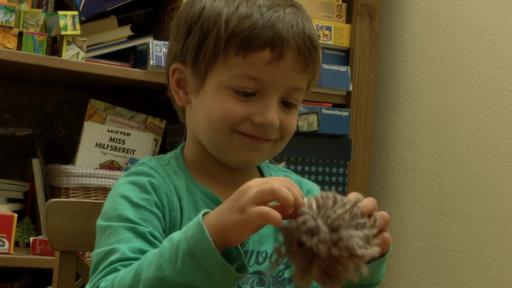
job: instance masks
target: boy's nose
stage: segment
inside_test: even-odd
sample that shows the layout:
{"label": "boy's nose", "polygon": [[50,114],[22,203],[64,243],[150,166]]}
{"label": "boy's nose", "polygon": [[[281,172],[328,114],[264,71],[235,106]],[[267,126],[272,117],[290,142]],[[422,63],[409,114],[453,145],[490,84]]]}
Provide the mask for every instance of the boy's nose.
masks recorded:
{"label": "boy's nose", "polygon": [[260,105],[253,115],[253,120],[254,124],[255,124],[263,126],[276,127],[276,128],[280,126],[279,107],[279,106],[274,103],[264,105]]}

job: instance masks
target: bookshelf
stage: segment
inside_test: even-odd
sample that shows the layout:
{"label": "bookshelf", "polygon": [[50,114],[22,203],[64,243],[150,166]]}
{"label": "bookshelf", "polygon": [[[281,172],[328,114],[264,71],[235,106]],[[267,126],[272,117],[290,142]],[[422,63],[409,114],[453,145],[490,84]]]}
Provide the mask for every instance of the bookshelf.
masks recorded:
{"label": "bookshelf", "polygon": [[73,77],[82,81],[84,77],[93,80],[97,80],[101,78],[107,80],[117,81],[123,84],[130,85],[139,84],[156,87],[161,87],[166,85],[165,73],[120,67],[108,65],[93,63],[73,61],[55,57],[37,55],[25,52],[8,50],[0,48],[0,66],[7,70],[12,74],[25,74],[30,71],[31,73],[45,75],[53,78],[65,75]]}
{"label": "bookshelf", "polygon": [[[106,81],[113,81],[123,85],[134,86],[147,86],[148,88],[163,89],[166,87],[166,74],[161,72],[149,71],[94,63],[82,62],[67,60],[56,57],[37,55],[25,52],[8,50],[0,48],[0,65],[6,69],[11,74],[26,75],[29,71],[52,78],[65,77],[71,77],[81,81],[89,79],[91,81],[99,80]],[[346,95],[342,94],[333,93],[327,90],[314,88],[307,100],[329,102],[340,104],[346,104]]]}
{"label": "bookshelf", "polygon": [[53,269],[55,261],[55,257],[43,256],[32,255],[30,249],[24,248],[20,248],[16,247],[13,255],[6,255],[0,254],[0,267],[21,268],[26,268],[49,269]]}

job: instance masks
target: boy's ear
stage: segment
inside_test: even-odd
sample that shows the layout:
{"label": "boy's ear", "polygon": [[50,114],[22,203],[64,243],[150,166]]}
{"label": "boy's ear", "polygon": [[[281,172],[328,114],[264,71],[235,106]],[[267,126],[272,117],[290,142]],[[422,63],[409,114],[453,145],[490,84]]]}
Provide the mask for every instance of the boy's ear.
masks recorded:
{"label": "boy's ear", "polygon": [[190,95],[189,91],[190,89],[189,84],[190,82],[188,78],[188,72],[186,66],[180,63],[174,63],[169,69],[169,76],[170,90],[172,93],[171,97],[174,97],[175,103],[179,106],[184,107],[190,103]]}

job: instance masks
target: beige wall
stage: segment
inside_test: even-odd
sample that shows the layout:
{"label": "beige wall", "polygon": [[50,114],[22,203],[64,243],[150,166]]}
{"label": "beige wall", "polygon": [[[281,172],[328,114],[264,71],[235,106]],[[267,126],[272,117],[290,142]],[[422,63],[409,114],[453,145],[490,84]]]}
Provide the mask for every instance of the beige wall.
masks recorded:
{"label": "beige wall", "polygon": [[512,288],[512,1],[468,1],[382,0],[380,35],[378,82],[375,109],[372,158],[370,176],[370,194],[378,198],[383,208],[391,212],[394,249],[390,257],[384,288],[436,288],[440,287],[461,288],[473,287]]}

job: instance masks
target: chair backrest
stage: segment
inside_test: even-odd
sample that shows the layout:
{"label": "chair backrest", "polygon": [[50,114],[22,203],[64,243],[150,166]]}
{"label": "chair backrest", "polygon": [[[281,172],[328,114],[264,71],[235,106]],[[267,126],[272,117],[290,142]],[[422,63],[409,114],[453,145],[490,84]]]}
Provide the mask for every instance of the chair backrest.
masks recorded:
{"label": "chair backrest", "polygon": [[104,201],[74,199],[50,199],[46,205],[46,212],[47,234],[50,246],[55,250],[57,262],[54,268],[52,288],[63,288],[76,287],[76,275],[79,274],[82,278],[81,282],[88,281],[88,269],[84,268],[76,252],[83,251],[91,251],[94,249],[95,237],[95,228],[96,222],[103,205]]}

